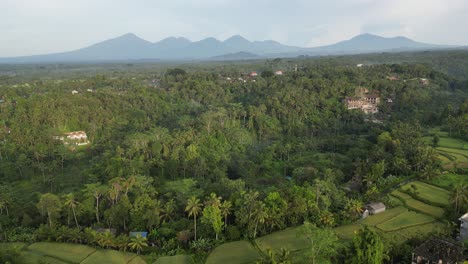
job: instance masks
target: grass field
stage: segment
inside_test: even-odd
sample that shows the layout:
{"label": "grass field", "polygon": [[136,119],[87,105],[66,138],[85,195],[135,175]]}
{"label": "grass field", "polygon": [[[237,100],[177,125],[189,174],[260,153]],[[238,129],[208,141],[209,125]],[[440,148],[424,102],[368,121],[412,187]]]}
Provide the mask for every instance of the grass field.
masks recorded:
{"label": "grass field", "polygon": [[383,223],[377,225],[376,227],[383,231],[388,232],[399,230],[405,228],[424,224],[436,221],[435,219],[429,216],[410,211],[399,215]]}
{"label": "grass field", "polygon": [[337,236],[342,239],[352,239],[355,233],[363,226],[357,223],[353,223],[355,224],[350,224],[341,226],[334,228],[334,230]]}
{"label": "grass field", "polygon": [[255,241],[260,249],[264,252],[269,248],[275,250],[280,250],[282,247],[290,251],[300,250],[306,247],[308,242],[306,239],[302,238],[298,235],[300,231],[300,226],[295,228],[290,228],[270,234],[256,239]]}
{"label": "grass field", "polygon": [[20,255],[17,262],[23,264],[41,264],[45,263],[50,264],[68,264],[68,262],[61,261],[57,259],[50,257],[37,254],[34,253],[30,251],[26,251]]}
{"label": "grass field", "polygon": [[406,228],[400,230],[389,232],[383,232],[384,237],[400,243],[403,244],[408,240],[413,238],[417,238],[421,236],[422,235],[431,234],[429,233],[440,231],[444,228],[444,224],[443,224],[439,222],[434,222],[430,223]]}
{"label": "grass field", "polygon": [[415,185],[417,188],[417,196],[423,199],[436,204],[447,205],[449,205],[449,197],[450,195],[448,191],[444,189],[418,181],[415,181],[402,186],[403,191],[404,190],[411,191],[411,185]]}
{"label": "grass field", "polygon": [[126,253],[118,251],[112,250],[98,250],[83,261],[79,263],[84,264],[96,264],[103,263],[122,264],[126,264],[136,257],[136,254],[130,253]]}
{"label": "grass field", "polygon": [[28,246],[24,243],[12,243],[0,244],[3,247],[11,247],[18,246],[22,248],[22,252],[18,259],[18,263],[23,264],[41,264],[45,263],[52,264],[98,264],[102,263],[117,264],[145,264],[146,262],[140,257],[132,253],[128,253],[112,250],[97,250],[91,247],[83,245],[63,243],[39,242]]}
{"label": "grass field", "polygon": [[373,226],[380,224],[393,218],[408,211],[408,209],[404,207],[400,206],[400,207],[393,208],[385,211],[385,212],[368,217],[360,221],[360,223]]}
{"label": "grass field", "polygon": [[450,189],[454,187],[455,185],[459,183],[463,183],[468,184],[468,176],[451,173],[447,173],[439,175],[435,178],[432,179],[430,183],[437,186],[444,188]]}
{"label": "grass field", "polygon": [[429,205],[418,200],[413,199],[409,199],[405,201],[405,202],[408,207],[417,211],[423,212],[424,213],[429,214],[438,218],[440,218],[444,215],[444,211],[442,208],[430,205]]}
{"label": "grass field", "polygon": [[241,264],[254,263],[260,256],[259,252],[254,248],[250,242],[246,241],[237,241],[235,242],[227,243],[220,246],[214,249],[207,259],[206,264],[219,264],[217,263],[226,264]]}
{"label": "grass field", "polygon": [[[193,262],[192,258],[190,256],[186,255],[178,255],[174,256],[170,256],[162,257],[158,258],[155,264],[192,264]],[[134,264],[133,261],[129,263],[132,264]]]}
{"label": "grass field", "polygon": [[41,243],[36,243],[29,246],[28,250],[38,253],[42,255],[46,255],[66,262],[79,263],[97,250],[89,246],[73,244],[59,243],[39,242]]}
{"label": "grass field", "polygon": [[405,193],[401,192],[397,190],[395,190],[391,192],[391,195],[395,197],[399,198],[405,201],[413,198],[409,195]]}
{"label": "grass field", "polygon": [[454,149],[463,149],[468,150],[468,142],[458,139],[449,137],[440,137],[438,144],[439,147]]}

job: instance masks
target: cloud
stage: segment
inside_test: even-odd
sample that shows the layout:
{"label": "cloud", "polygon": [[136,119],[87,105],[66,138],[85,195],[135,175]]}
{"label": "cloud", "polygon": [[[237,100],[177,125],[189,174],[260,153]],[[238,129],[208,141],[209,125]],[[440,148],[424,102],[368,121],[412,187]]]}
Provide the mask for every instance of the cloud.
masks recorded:
{"label": "cloud", "polygon": [[150,41],[155,41],[171,36],[183,36],[193,40],[198,40],[211,36],[222,40],[232,35],[239,34],[251,40],[273,39],[289,45],[308,46],[326,45],[368,32],[388,36],[404,35],[417,40],[431,43],[468,44],[468,28],[461,25],[468,17],[468,3],[464,0],[332,0],[326,1],[310,0],[171,0],[51,0],[0,0],[0,9],[2,40],[0,44],[0,56],[18,56],[71,50],[83,47],[105,39],[132,32]]}

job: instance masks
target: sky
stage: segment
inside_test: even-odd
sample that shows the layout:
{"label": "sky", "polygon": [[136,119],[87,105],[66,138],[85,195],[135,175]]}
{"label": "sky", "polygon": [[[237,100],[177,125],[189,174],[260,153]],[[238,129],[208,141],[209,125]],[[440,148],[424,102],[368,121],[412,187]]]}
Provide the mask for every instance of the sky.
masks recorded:
{"label": "sky", "polygon": [[73,50],[128,33],[133,33],[142,38],[154,42],[172,36],[182,36],[194,41],[209,37],[213,37],[223,40],[233,35],[240,35],[250,40],[273,40],[290,45],[306,47],[313,47],[329,44],[348,39],[363,33],[370,33],[386,37],[405,36],[417,41],[435,44],[468,45],[468,0],[261,0],[60,0],[0,0],[0,57],[5,57],[53,53]]}

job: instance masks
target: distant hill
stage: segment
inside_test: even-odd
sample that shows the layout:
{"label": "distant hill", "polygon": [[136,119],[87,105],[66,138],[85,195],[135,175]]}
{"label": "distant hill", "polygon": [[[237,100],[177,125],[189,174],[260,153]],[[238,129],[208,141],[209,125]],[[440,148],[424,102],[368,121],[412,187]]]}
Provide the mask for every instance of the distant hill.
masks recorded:
{"label": "distant hill", "polygon": [[194,42],[182,37],[170,37],[154,43],[144,40],[133,34],[129,33],[116,38],[110,39],[84,48],[69,52],[41,55],[5,58],[0,58],[0,63],[36,63],[59,62],[84,62],[107,61],[146,60],[182,60],[186,59],[207,60],[220,60],[224,59],[229,60],[265,57],[294,57],[300,55],[322,55],[366,53],[388,51],[386,52],[450,48],[454,46],[444,46],[422,43],[403,37],[386,38],[369,34],[360,35],[348,40],[342,41],[332,45],[312,48],[307,48],[284,45],[273,40],[257,41],[250,41],[238,35],[234,36],[223,41],[212,38],[208,38]]}
{"label": "distant hill", "polygon": [[238,53],[233,53],[217,56],[212,57],[209,59],[216,60],[241,60],[256,59],[261,58],[261,57],[255,54],[247,52],[236,52]]}

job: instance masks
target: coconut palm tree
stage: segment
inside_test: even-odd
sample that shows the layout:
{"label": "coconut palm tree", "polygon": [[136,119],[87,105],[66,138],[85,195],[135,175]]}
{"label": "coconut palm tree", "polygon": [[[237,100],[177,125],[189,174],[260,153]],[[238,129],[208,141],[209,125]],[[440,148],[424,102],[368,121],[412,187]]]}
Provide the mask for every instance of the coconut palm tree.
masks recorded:
{"label": "coconut palm tree", "polygon": [[207,199],[205,203],[205,206],[211,206],[218,207],[218,209],[221,205],[221,197],[218,197],[215,193],[211,193],[209,197]]}
{"label": "coconut palm tree", "polygon": [[232,209],[232,203],[229,201],[224,201],[221,205],[220,209],[224,217],[224,223],[225,229],[227,226],[227,218],[230,214]]}
{"label": "coconut palm tree", "polygon": [[185,209],[186,212],[188,212],[188,217],[193,216],[194,220],[194,234],[195,242],[197,239],[197,217],[198,215],[201,211],[201,207],[202,205],[199,199],[194,196],[193,196],[187,200],[187,205]]}
{"label": "coconut palm tree", "polygon": [[141,234],[137,234],[137,236],[132,238],[131,237],[131,241],[128,245],[132,250],[136,250],[138,255],[140,254],[141,250],[142,250],[146,247],[148,247],[147,240],[147,238],[146,237],[142,237]]}
{"label": "coconut palm tree", "polygon": [[253,237],[255,238],[257,233],[258,225],[259,224],[264,224],[267,218],[268,218],[268,214],[264,203],[260,201],[261,202],[257,202],[254,208],[254,213],[253,219],[255,222],[254,232]]}
{"label": "coconut palm tree", "polygon": [[79,228],[79,225],[77,220],[76,213],[75,209],[78,204],[78,202],[75,198],[74,194],[73,193],[69,193],[64,196],[64,205],[68,208],[69,212],[71,210],[73,214],[74,218],[77,228]]}

